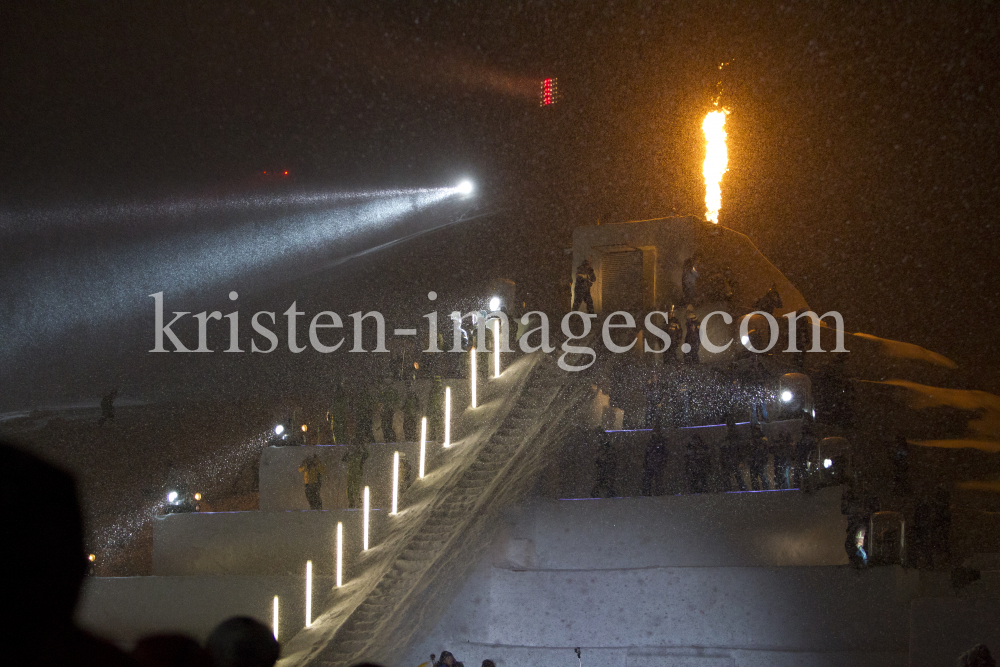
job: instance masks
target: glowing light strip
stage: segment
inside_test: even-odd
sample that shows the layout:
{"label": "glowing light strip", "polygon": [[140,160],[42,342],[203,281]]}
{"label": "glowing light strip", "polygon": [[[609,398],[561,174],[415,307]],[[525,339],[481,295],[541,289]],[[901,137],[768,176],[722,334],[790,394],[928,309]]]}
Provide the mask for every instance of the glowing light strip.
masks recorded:
{"label": "glowing light strip", "polygon": [[477,408],[477,369],[476,350],[474,346],[470,350],[470,367],[471,407],[473,408]]}
{"label": "glowing light strip", "polygon": [[399,452],[395,451],[393,458],[393,468],[392,491],[392,505],[390,514],[394,516],[398,514],[398,501],[399,479]]}
{"label": "glowing light strip", "polygon": [[500,354],[500,320],[496,319],[493,324],[494,370],[494,378],[499,378],[501,373]]}
{"label": "glowing light strip", "polygon": [[312,623],[312,562],[310,559],[306,564],[306,579],[305,602],[305,626],[310,627]]}
{"label": "glowing light strip", "polygon": [[336,532],[336,587],[341,587],[342,585],[343,549],[343,522],[338,522]]}
{"label": "glowing light strip", "polygon": [[369,531],[370,509],[370,494],[369,487],[365,485],[363,492],[363,551],[367,551],[369,547]]}
{"label": "glowing light strip", "polygon": [[450,386],[445,386],[445,399],[444,436],[443,447],[448,448],[451,444],[451,395]]}
{"label": "glowing light strip", "polygon": [[274,595],[272,609],[272,629],[275,640],[279,640],[279,597]]}
{"label": "glowing light strip", "polygon": [[421,421],[420,450],[418,475],[420,479],[424,479],[425,474],[426,438],[427,432],[427,419],[425,415]]}

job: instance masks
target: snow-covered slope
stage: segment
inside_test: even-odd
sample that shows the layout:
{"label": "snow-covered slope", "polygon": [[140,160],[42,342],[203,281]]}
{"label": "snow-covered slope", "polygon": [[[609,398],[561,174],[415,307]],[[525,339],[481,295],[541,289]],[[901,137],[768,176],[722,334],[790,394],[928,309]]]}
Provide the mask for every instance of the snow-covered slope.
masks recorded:
{"label": "snow-covered slope", "polygon": [[502,509],[520,501],[536,481],[551,447],[560,437],[563,418],[590,388],[557,368],[553,357],[536,354],[524,357],[484,388],[480,407],[466,410],[456,421],[454,449],[444,465],[413,486],[403,499],[406,508],[395,517],[384,540],[361,558],[358,576],[330,593],[323,612],[311,627],[302,630],[284,646],[281,665],[349,665],[366,659],[392,665],[421,634],[430,631],[486,549]]}

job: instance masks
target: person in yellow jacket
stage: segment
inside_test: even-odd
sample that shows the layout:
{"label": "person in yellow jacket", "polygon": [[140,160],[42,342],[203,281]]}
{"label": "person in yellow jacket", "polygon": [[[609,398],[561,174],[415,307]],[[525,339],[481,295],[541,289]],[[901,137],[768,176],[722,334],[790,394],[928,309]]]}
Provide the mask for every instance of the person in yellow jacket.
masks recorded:
{"label": "person in yellow jacket", "polygon": [[322,510],[322,504],[321,493],[322,476],[326,471],[326,467],[315,453],[303,461],[302,465],[299,466],[298,471],[303,474],[305,494],[310,506],[310,510]]}

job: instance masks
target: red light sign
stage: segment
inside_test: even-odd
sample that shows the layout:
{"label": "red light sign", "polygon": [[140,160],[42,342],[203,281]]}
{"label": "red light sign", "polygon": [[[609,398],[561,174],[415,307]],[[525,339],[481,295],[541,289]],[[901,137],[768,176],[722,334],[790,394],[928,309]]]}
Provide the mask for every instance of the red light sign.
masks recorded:
{"label": "red light sign", "polygon": [[555,104],[558,98],[557,79],[553,78],[546,78],[541,83],[541,87],[540,106],[545,106]]}

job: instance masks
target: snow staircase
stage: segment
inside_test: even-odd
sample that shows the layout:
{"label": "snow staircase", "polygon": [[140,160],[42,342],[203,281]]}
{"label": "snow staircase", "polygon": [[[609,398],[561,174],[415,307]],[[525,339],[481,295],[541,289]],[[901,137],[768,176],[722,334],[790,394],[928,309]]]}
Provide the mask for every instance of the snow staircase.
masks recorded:
{"label": "snow staircase", "polygon": [[437,486],[418,483],[405,496],[409,509],[401,513],[389,536],[358,565],[364,569],[352,577],[352,584],[332,591],[326,610],[310,627],[302,630],[283,647],[282,667],[305,665],[348,666],[365,660],[394,665],[409,646],[432,629],[473,568],[483,556],[503,509],[521,501],[536,481],[548,456],[554,452],[570,421],[563,418],[588,390],[589,383],[574,381],[572,374],[561,371],[550,356],[537,353],[522,358],[517,364],[528,364],[518,387],[507,387],[506,403],[455,447],[462,449],[452,469],[442,471],[443,482]]}

